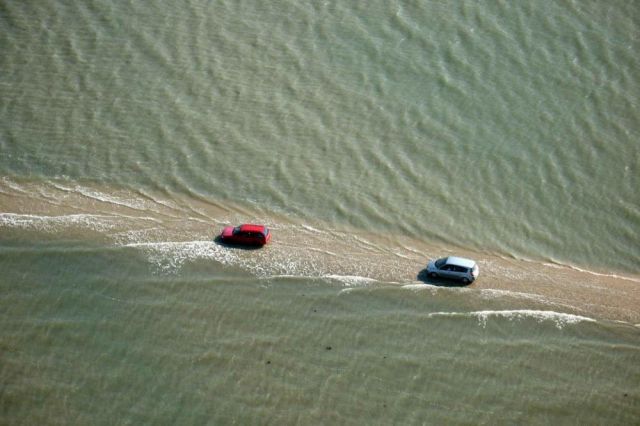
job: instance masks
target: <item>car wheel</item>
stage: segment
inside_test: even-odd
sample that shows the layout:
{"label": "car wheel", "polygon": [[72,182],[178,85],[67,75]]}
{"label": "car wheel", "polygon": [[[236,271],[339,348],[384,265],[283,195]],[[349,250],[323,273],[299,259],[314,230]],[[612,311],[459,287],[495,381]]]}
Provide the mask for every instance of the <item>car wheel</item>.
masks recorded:
{"label": "car wheel", "polygon": [[438,275],[434,272],[431,272],[427,275],[432,278],[437,278]]}
{"label": "car wheel", "polygon": [[462,278],[462,283],[466,285],[470,283],[470,280],[469,279],[465,277],[466,278]]}

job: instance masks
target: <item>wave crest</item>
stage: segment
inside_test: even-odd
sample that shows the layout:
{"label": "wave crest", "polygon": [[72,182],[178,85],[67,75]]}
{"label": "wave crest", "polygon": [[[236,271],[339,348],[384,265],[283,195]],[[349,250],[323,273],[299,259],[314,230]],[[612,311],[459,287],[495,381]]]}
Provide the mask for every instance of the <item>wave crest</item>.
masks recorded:
{"label": "wave crest", "polygon": [[428,315],[429,318],[440,317],[452,317],[477,318],[480,325],[486,327],[487,321],[493,317],[504,318],[511,321],[518,320],[534,319],[538,322],[552,321],[556,327],[560,329],[567,325],[570,325],[582,322],[596,322],[592,318],[571,314],[563,313],[552,311],[530,310],[482,310],[484,311],[460,312],[435,312]]}

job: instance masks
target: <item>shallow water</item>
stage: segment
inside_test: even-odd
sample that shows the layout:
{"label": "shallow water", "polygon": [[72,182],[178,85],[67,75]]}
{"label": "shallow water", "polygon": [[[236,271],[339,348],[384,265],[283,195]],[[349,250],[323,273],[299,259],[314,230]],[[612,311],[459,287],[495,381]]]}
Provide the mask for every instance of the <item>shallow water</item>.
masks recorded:
{"label": "shallow water", "polygon": [[[638,163],[638,8],[624,2],[495,4],[426,2],[369,2],[365,5],[191,1],[182,5],[103,4],[91,1],[41,4],[10,2],[0,7],[0,42],[4,48],[0,78],[0,256],[2,377],[1,418],[6,423],[329,423],[350,424],[497,423],[633,423],[640,415],[638,330],[640,298]],[[428,258],[462,254],[478,260],[482,277],[470,287],[457,287],[421,278]],[[260,251],[217,246],[213,240],[223,225],[250,221],[265,223],[273,229],[273,243]]]}
{"label": "shallow water", "polygon": [[208,259],[187,262],[179,274],[154,273],[144,254],[135,248],[57,241],[33,247],[21,242],[3,248],[3,261],[12,265],[2,282],[3,304],[3,418],[18,423],[232,423],[400,423],[537,422],[633,423],[638,413],[638,330],[632,325],[554,311],[544,302],[496,297],[478,291],[415,284],[401,285],[342,277],[253,277],[234,267],[222,267]]}

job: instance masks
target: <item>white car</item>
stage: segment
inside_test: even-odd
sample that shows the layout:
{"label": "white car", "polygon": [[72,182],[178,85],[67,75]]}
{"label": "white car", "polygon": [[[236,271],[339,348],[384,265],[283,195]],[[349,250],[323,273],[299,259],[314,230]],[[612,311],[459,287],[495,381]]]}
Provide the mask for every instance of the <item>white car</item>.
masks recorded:
{"label": "white car", "polygon": [[448,257],[430,261],[427,266],[427,273],[429,277],[435,278],[440,277],[458,280],[466,284],[473,282],[479,276],[479,269],[475,261],[460,257],[450,256]]}

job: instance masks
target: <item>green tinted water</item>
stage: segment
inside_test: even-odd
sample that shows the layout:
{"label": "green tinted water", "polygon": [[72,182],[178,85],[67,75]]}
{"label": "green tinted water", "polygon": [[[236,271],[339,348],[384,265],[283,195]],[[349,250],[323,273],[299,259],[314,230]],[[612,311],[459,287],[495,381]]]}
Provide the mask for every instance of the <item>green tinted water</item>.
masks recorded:
{"label": "green tinted water", "polygon": [[[636,289],[639,253],[638,143],[638,9],[630,2],[487,4],[471,2],[370,2],[363,4],[272,2],[199,2],[156,5],[83,2],[35,4],[9,1],[0,6],[0,100],[0,285],[2,289],[2,421],[9,423],[374,423],[559,422],[632,423],[639,415]],[[473,289],[426,287],[417,277],[427,258],[456,252],[478,259],[484,279]],[[228,250],[211,241],[222,224],[261,221],[274,228],[274,245],[263,251]]]}

